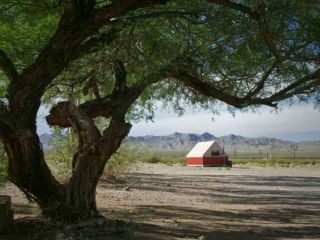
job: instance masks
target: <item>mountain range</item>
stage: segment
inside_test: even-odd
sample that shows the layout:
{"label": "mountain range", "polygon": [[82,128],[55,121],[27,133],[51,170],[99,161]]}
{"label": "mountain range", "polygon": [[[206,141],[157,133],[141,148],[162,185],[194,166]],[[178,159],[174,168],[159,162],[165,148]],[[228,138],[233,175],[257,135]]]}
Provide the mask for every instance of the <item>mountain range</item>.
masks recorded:
{"label": "mountain range", "polygon": [[[320,153],[320,140],[295,142],[282,140],[274,138],[262,137],[254,138],[250,138],[232,134],[224,136],[217,137],[207,132],[202,134],[182,133],[176,132],[172,134],[164,136],[155,136],[151,135],[135,137],[129,136],[125,141],[126,145],[142,150],[168,152],[188,152],[197,142],[204,141],[208,141],[212,140],[217,141],[220,145],[225,147],[225,152],[241,152],[246,153],[250,152],[257,153],[262,151],[265,152],[286,152],[291,151],[294,147],[298,152],[315,153]],[[52,149],[51,142],[51,134],[44,134],[39,137],[45,150]]]}
{"label": "mountain range", "polygon": [[169,151],[189,151],[198,141],[208,141],[212,140],[217,141],[220,145],[225,147],[226,152],[234,151],[247,153],[252,152],[257,153],[261,151],[268,152],[287,152],[295,148],[300,152],[316,153],[320,152],[320,140],[314,141],[307,141],[295,142],[282,140],[274,138],[262,137],[254,138],[250,138],[232,134],[224,136],[217,137],[207,132],[200,134],[179,133],[178,132],[165,136],[155,136],[149,135],[141,137],[135,137],[129,136],[127,139],[127,144],[133,145],[139,148],[146,148],[150,150]]}

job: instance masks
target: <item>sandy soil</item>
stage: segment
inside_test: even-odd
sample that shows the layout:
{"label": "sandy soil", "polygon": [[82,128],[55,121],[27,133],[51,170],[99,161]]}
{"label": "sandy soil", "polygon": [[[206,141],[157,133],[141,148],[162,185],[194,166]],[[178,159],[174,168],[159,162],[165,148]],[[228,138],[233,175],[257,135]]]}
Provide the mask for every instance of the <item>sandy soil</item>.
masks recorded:
{"label": "sandy soil", "polygon": [[[109,237],[93,234],[77,236],[69,234],[64,230],[54,233],[50,239],[320,239],[320,168],[245,168],[235,167],[231,169],[215,168],[200,168],[162,165],[158,164],[146,164],[133,167],[123,183],[111,183],[101,179],[97,193],[97,203],[102,214],[118,225],[124,223],[116,219],[124,220],[129,233],[116,237],[113,233]],[[27,216],[35,216],[38,211],[36,207],[28,203],[21,193],[11,184],[7,184],[0,192],[0,194],[8,194],[12,196],[13,204],[17,219]]]}

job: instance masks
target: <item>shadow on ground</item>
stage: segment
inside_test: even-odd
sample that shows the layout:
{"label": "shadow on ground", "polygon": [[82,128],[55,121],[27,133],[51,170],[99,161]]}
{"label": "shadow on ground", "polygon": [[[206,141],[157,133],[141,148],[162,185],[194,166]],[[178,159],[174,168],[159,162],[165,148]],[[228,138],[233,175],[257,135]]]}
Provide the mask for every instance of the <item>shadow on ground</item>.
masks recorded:
{"label": "shadow on ground", "polygon": [[69,225],[56,224],[54,225],[49,223],[42,219],[34,217],[35,218],[25,218],[16,220],[10,230],[1,235],[0,238],[2,240],[64,240],[85,240],[90,239],[94,240],[111,239],[132,239],[133,235],[133,229],[136,227],[132,224],[129,224],[124,221],[118,220],[106,220],[100,224],[89,222],[82,222],[77,224]]}
{"label": "shadow on ground", "polygon": [[[264,177],[256,176],[216,175],[185,176],[152,174],[128,174],[126,183],[112,183],[102,180],[97,191],[105,192],[106,204],[98,208],[109,220],[101,225],[84,224],[69,226],[54,226],[35,218],[17,219],[9,233],[0,236],[0,240],[41,240],[72,240],[133,239],[211,239],[265,239],[269,240],[282,239],[320,239],[320,178],[314,177],[300,177],[280,176]],[[16,205],[12,207],[20,214],[31,214],[35,209],[29,205]],[[157,193],[157,201],[139,201],[141,194],[151,195]],[[121,197],[112,208],[107,206],[116,196]],[[128,194],[129,198],[124,200],[120,194]],[[176,203],[176,199],[181,199],[188,203]],[[128,186],[129,191],[123,189]]]}
{"label": "shadow on ground", "polygon": [[[185,204],[168,205],[164,200],[159,203],[135,205],[129,215],[127,210],[118,209],[114,214],[121,218],[129,218],[134,222],[157,222],[154,226],[147,225],[136,232],[137,237],[155,239],[197,239],[201,236],[206,236],[207,239],[320,239],[320,229],[319,225],[320,219],[320,178],[312,177],[269,176],[271,177],[226,175],[200,175],[172,176],[156,174],[140,174],[132,174],[128,177],[126,186],[135,191],[151,194],[152,192],[161,193],[159,197],[171,194],[189,199],[195,198],[197,200],[185,206]],[[116,184],[110,185],[102,180],[101,187],[113,188],[118,191],[123,188],[125,184]],[[223,204],[224,208],[212,207],[216,204]],[[102,212],[109,214],[107,209],[100,208]],[[243,207],[237,210],[238,205]]]}

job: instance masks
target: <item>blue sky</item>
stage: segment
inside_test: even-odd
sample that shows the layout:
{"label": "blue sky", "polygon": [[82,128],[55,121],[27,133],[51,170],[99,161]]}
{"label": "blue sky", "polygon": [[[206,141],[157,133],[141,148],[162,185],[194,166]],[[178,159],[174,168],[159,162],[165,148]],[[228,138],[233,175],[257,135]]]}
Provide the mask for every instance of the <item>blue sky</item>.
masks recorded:
{"label": "blue sky", "polygon": [[[221,110],[219,115],[215,115],[202,111],[194,113],[192,110],[187,110],[185,114],[181,117],[177,117],[177,115],[160,109],[156,113],[154,122],[148,122],[142,121],[138,123],[134,123],[130,135],[133,136],[156,135],[168,135],[174,132],[193,133],[200,133],[209,132],[217,136],[221,136],[231,134],[241,135],[247,137],[260,137],[258,136],[274,137],[287,140],[292,140],[296,141],[303,140],[315,140],[320,139],[320,111],[307,104],[301,104],[290,107],[285,107],[277,114],[270,108],[265,107],[260,109],[258,114],[250,112],[244,113],[237,112],[234,118],[227,110]],[[51,131],[43,119],[47,112],[43,107],[40,111],[38,119],[38,130],[39,134],[48,133]]]}

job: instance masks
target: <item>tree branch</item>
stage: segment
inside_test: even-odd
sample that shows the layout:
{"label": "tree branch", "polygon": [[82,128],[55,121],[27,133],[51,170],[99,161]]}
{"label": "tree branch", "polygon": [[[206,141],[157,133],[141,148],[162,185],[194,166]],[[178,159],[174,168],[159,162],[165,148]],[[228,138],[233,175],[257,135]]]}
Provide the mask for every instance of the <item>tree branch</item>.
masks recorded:
{"label": "tree branch", "polygon": [[81,44],[75,54],[72,55],[72,59],[76,59],[84,55],[86,55],[102,49],[97,46],[100,45],[108,45],[114,41],[118,36],[117,34],[119,31],[119,30],[115,28],[111,28],[109,31],[101,33],[97,36],[94,36],[90,38]]}
{"label": "tree branch", "polygon": [[201,12],[193,11],[163,11],[161,12],[154,12],[152,13],[139,15],[126,17],[112,19],[111,22],[111,23],[115,23],[122,22],[139,20],[144,19],[159,18],[163,17],[164,18],[171,18],[178,17],[183,18],[195,24],[199,24],[203,23],[203,20],[197,20],[191,18],[194,17],[198,18],[200,14],[203,14]]}
{"label": "tree branch", "polygon": [[[91,100],[79,105],[78,108],[85,112],[91,119],[97,117],[101,116],[106,117],[112,117],[112,116],[120,118],[125,115],[127,111],[135,100],[138,98],[147,87],[168,77],[168,66],[166,66],[161,69],[144,77],[140,82],[131,86],[127,88],[123,91],[118,93],[114,93],[105,97],[98,99]],[[58,103],[54,108],[46,118],[47,122],[50,126],[69,127],[70,123],[66,117],[63,113],[62,107]]]}
{"label": "tree branch", "polygon": [[255,11],[249,7],[245,5],[233,2],[229,0],[207,0],[208,2],[213,3],[219,4],[232,9],[237,10],[246,14],[253,19],[257,21],[260,31],[259,31],[263,39],[268,47],[272,53],[276,58],[278,62],[282,61],[284,57],[282,53],[277,49],[275,41],[268,27],[266,17],[266,5],[261,1],[258,6],[258,11]]}
{"label": "tree branch", "polygon": [[99,139],[101,135],[99,131],[90,117],[82,110],[70,102],[59,102],[56,106],[51,109],[50,113],[51,120],[48,116],[47,121],[52,121],[51,118],[57,117],[65,119],[68,122],[69,126],[72,126],[74,130],[78,133],[79,137],[79,147],[83,148],[83,146],[89,146]]}
{"label": "tree branch", "polygon": [[[108,152],[104,154],[106,154],[111,156],[119,147],[121,143],[122,140],[128,135],[130,130],[132,126],[130,123],[126,123],[123,118],[120,120],[116,119],[112,119],[109,125],[104,131],[102,135],[102,139],[100,143],[99,144],[101,148],[106,150],[106,144],[108,147]],[[109,158],[104,158],[107,159]]]}
{"label": "tree branch", "polygon": [[212,3],[218,4],[232,9],[237,10],[246,14],[252,18],[259,21],[260,15],[258,12],[254,11],[249,7],[245,5],[233,2],[229,0],[207,0],[207,2]]}
{"label": "tree branch", "polygon": [[[104,26],[109,22],[111,18],[118,17],[132,10],[142,7],[165,3],[165,0],[137,0],[131,1],[119,0],[99,9],[94,10],[94,14],[87,19],[75,19],[69,17],[67,13],[64,14],[60,20],[58,29],[34,62],[21,73],[21,78],[24,80],[23,83],[12,87],[8,90],[8,97],[10,100],[10,109],[15,112],[17,112],[21,115],[26,114],[23,106],[26,104],[34,106],[35,108],[39,107],[40,100],[49,84],[53,81],[54,78],[60,74],[71,61],[76,59],[79,55],[78,52],[81,45],[91,36],[98,32],[100,28]],[[67,0],[67,3],[72,0]]]}
{"label": "tree branch", "polygon": [[256,85],[255,89],[253,91],[249,92],[245,98],[249,99],[250,98],[254,97],[264,88],[265,84],[269,77],[272,72],[276,66],[276,61],[263,75],[261,79]]}
{"label": "tree branch", "polygon": [[12,81],[16,80],[18,76],[18,72],[17,72],[15,67],[13,63],[9,58],[6,53],[2,50],[0,48],[0,69],[2,69],[5,74],[10,81]]}
{"label": "tree branch", "polygon": [[277,44],[275,41],[274,37],[271,33],[268,26],[266,14],[266,8],[267,8],[265,4],[261,2],[261,3],[259,6],[259,8],[260,16],[258,20],[259,32],[267,46],[272,53],[275,57],[279,65],[284,59],[284,53],[282,53],[278,50],[276,46]]}
{"label": "tree branch", "polygon": [[6,104],[2,101],[0,99],[0,137],[8,135],[8,133],[12,131],[12,127],[10,125],[10,120],[8,118],[9,115]]}
{"label": "tree branch", "polygon": [[[232,95],[223,91],[212,84],[207,82],[202,81],[201,79],[194,74],[190,74],[185,67],[178,66],[177,68],[173,68],[171,72],[172,76],[176,79],[182,82],[187,86],[193,90],[202,94],[205,96],[214,98],[226,103],[232,106],[239,108],[243,108],[247,107],[251,105],[266,105],[272,107],[277,107],[277,102],[297,95],[304,94],[309,94],[317,90],[315,89],[320,86],[320,69],[318,69],[313,73],[298,80],[288,86],[266,98],[256,98],[255,96],[256,94],[249,93],[243,98]],[[264,82],[269,74],[272,70],[272,66],[266,73],[258,84],[256,88],[252,93],[256,93],[263,89],[264,85]]]}
{"label": "tree branch", "polygon": [[205,96],[212,98],[217,99],[230,105],[239,108],[244,108],[253,105],[258,104],[267,105],[273,107],[277,106],[273,102],[264,99],[252,98],[248,99],[244,98],[240,98],[230,94],[224,92],[216,87],[210,83],[202,81],[202,80],[193,74],[191,74],[184,69],[186,68],[181,68],[177,67],[171,71],[172,77],[181,82],[186,86],[199,93]]}
{"label": "tree branch", "polygon": [[96,1],[94,0],[62,0],[65,11],[67,14],[71,19],[72,20],[79,17],[89,18],[92,14],[93,16],[94,5],[95,7]]}
{"label": "tree branch", "polygon": [[113,94],[118,94],[126,90],[127,86],[126,85],[127,77],[126,79],[127,74],[124,64],[120,59],[115,59],[112,61],[113,65],[113,70],[116,80],[114,85]]}
{"label": "tree branch", "polygon": [[129,11],[144,7],[146,7],[159,4],[166,4],[167,0],[133,0],[129,1],[125,0],[116,0],[118,1],[113,1],[113,3],[102,8],[97,10],[95,14],[94,21],[102,25],[106,24],[108,22],[113,18],[117,16],[120,16],[125,13]]}
{"label": "tree branch", "polygon": [[313,73],[307,76],[303,77],[295,82],[284,88],[270,97],[268,99],[272,101],[278,101],[300,94],[304,94],[306,90],[310,90],[310,88],[319,87],[320,85],[320,68]]}

